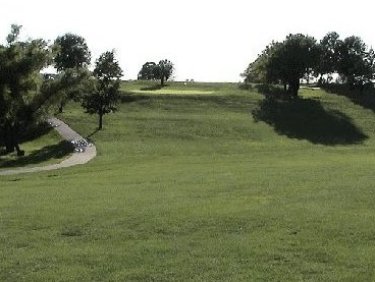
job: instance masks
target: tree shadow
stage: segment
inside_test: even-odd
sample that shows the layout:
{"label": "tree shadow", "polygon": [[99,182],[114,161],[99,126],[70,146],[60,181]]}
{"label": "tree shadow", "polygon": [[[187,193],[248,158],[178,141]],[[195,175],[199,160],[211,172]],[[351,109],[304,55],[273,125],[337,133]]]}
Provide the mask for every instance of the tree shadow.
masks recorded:
{"label": "tree shadow", "polygon": [[351,100],[354,104],[361,106],[362,108],[371,110],[375,113],[375,92],[374,88],[366,87],[362,92],[358,89],[350,89],[347,85],[329,84],[328,85],[324,85],[320,87],[329,93],[335,94],[340,96],[344,96]]}
{"label": "tree shadow", "polygon": [[266,98],[259,102],[258,106],[251,112],[255,122],[262,121],[272,126],[277,133],[292,138],[307,140],[314,144],[333,145],[345,145],[361,143],[368,138],[361,130],[354,125],[349,117],[338,111],[329,111],[325,110],[319,101],[312,99],[302,99],[298,98],[291,100],[279,100],[270,98]]}
{"label": "tree shadow", "polygon": [[47,122],[43,122],[38,124],[29,126],[24,130],[21,131],[20,138],[20,143],[22,143],[34,140],[49,133],[49,132],[53,130],[53,129]]}
{"label": "tree shadow", "polygon": [[30,154],[26,156],[15,159],[9,160],[0,160],[0,168],[11,167],[18,167],[32,164],[36,164],[53,159],[60,159],[72,153],[74,149],[70,142],[64,140],[57,144],[53,145],[46,146],[39,150],[35,150]]}
{"label": "tree shadow", "polygon": [[[42,123],[30,125],[25,128],[21,128],[19,131],[19,143],[23,143],[31,141],[49,133],[53,128],[46,122],[42,122]],[[5,137],[1,132],[1,127],[0,129],[0,148],[5,145],[4,144]],[[1,151],[0,154],[2,153]],[[4,152],[3,155],[5,154]]]}
{"label": "tree shadow", "polygon": [[152,98],[148,95],[139,94],[135,94],[131,92],[122,92],[120,96],[120,102],[123,103],[127,103],[136,102],[142,100],[148,100]]}
{"label": "tree shadow", "polygon": [[168,86],[169,85],[164,85],[164,86],[157,84],[159,85],[155,85],[143,87],[140,88],[141,91],[152,91],[159,90],[163,88]]}
{"label": "tree shadow", "polygon": [[278,99],[282,99],[286,100],[291,98],[290,93],[286,92],[284,89],[277,85],[265,84],[257,84],[255,87],[259,93],[263,94],[264,95],[268,98],[269,97],[277,98]]}
{"label": "tree shadow", "polygon": [[100,128],[96,128],[95,130],[88,135],[87,136],[85,139],[90,142],[92,142],[91,137],[92,137],[101,130],[98,129]]}

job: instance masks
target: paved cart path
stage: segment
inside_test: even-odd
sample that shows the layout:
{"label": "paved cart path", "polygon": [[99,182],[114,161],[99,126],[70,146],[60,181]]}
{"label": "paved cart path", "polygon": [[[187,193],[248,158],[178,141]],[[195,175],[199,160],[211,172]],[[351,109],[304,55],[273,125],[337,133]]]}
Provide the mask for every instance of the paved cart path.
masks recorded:
{"label": "paved cart path", "polygon": [[[89,144],[91,145],[85,147],[83,152],[74,152],[71,156],[64,160],[60,163],[37,167],[32,167],[18,168],[7,170],[0,170],[0,175],[12,175],[24,173],[30,173],[37,172],[54,170],[88,163],[91,160],[96,156],[96,148],[94,144]],[[84,138],[76,132],[70,128],[67,124],[60,120],[56,118],[51,118],[47,121],[53,125],[55,130],[60,134],[62,138],[70,142],[73,141],[84,140]]]}

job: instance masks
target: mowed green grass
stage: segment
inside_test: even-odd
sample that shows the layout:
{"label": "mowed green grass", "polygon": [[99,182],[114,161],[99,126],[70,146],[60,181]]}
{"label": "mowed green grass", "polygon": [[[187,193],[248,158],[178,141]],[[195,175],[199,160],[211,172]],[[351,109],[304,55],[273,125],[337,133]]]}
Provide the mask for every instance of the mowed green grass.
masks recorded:
{"label": "mowed green grass", "polygon": [[103,131],[95,132],[98,118],[84,114],[77,104],[70,104],[63,117],[74,129],[96,141],[98,156],[90,164],[57,171],[0,178],[0,281],[309,281],[373,281],[375,277],[375,137],[374,112],[354,104],[344,97],[306,89],[300,91],[304,98],[298,101],[266,103],[261,95],[249,90],[240,90],[236,84],[171,84],[167,89],[179,91],[194,89],[214,92],[209,95],[158,95],[133,92],[149,85],[137,82],[123,84],[123,101],[117,113],[105,117]]}

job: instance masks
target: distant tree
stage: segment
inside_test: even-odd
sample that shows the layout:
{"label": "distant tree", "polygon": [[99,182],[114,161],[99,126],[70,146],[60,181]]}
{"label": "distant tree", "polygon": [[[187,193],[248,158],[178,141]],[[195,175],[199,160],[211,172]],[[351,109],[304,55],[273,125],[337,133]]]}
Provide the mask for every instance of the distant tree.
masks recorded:
{"label": "distant tree", "polygon": [[146,62],[142,67],[138,75],[138,79],[141,80],[151,80],[155,79],[155,74],[154,76],[155,71],[155,67],[157,66],[155,62]]}
{"label": "distant tree", "polygon": [[317,63],[319,54],[315,38],[301,34],[290,34],[282,43],[274,44],[274,47],[268,58],[266,65],[266,73],[267,81],[272,82],[278,80],[284,84],[288,84],[288,90],[291,95],[295,97],[297,96],[300,85],[300,79],[303,78],[306,73],[310,73]]}
{"label": "distant tree", "polygon": [[300,79],[311,73],[313,71],[318,60],[319,52],[315,38],[301,34],[291,34],[282,42],[273,42],[264,49],[254,62],[250,64],[243,75],[246,82],[251,82],[269,84],[275,83],[284,85],[284,91],[288,91],[293,96],[297,96],[300,85]]}
{"label": "distant tree", "polygon": [[270,45],[266,46],[266,47],[262,52],[262,53],[258,55],[257,59],[254,62],[250,63],[248,67],[242,75],[245,79],[245,82],[250,83],[261,83],[274,82],[272,81],[267,81],[270,79],[272,80],[270,74],[268,78],[267,75],[267,65],[271,55],[275,50],[278,44],[280,44],[281,43],[272,42]]}
{"label": "distant tree", "polygon": [[55,55],[54,60],[55,66],[58,71],[63,71],[67,69],[85,67],[89,65],[91,60],[91,53],[84,38],[78,35],[68,33],[64,35],[57,37],[54,43],[54,47]]}
{"label": "distant tree", "polygon": [[96,62],[93,74],[95,78],[95,81],[91,93],[85,95],[83,101],[82,105],[89,114],[98,114],[99,118],[99,130],[103,129],[103,115],[116,111],[119,97],[119,93],[120,79],[123,72],[115,58],[114,51],[108,52],[102,54]]}
{"label": "distant tree", "polygon": [[338,48],[342,43],[339,38],[339,34],[335,32],[328,32],[323,38],[318,45],[319,53],[319,59],[314,69],[315,75],[319,77],[319,82],[322,83],[324,82],[324,76],[326,75],[330,76],[332,73],[337,72],[338,66],[339,57]]}
{"label": "distant tree", "polygon": [[23,153],[19,146],[19,134],[26,129],[40,117],[42,107],[48,100],[46,93],[40,90],[42,82],[40,71],[51,63],[51,50],[45,41],[40,39],[23,41],[19,41],[18,38],[22,26],[12,25],[10,34],[7,36],[7,45],[0,45],[0,131],[3,135],[3,140],[7,154],[16,150],[18,155],[22,155]]}
{"label": "distant tree", "polygon": [[340,75],[344,77],[348,85],[352,87],[358,86],[362,89],[363,85],[367,83],[371,83],[374,78],[375,68],[375,55],[373,50],[368,48],[361,38],[356,36],[351,36],[340,42],[337,48],[338,52],[338,60],[337,71]]}
{"label": "distant tree", "polygon": [[156,79],[160,79],[161,83],[161,86],[164,86],[164,82],[168,80],[172,75],[174,70],[174,67],[172,62],[166,59],[164,60],[159,61],[158,65],[157,65],[153,68],[154,70],[154,76]]}
{"label": "distant tree", "polygon": [[[56,98],[60,100],[59,105],[59,112],[61,113],[65,104],[71,99],[77,99],[82,93],[76,90],[80,89],[79,84],[85,82],[77,80],[79,78],[84,79],[83,73],[87,73],[87,67],[90,63],[91,59],[91,54],[84,38],[78,35],[68,33],[57,38],[54,43],[54,63],[59,74],[56,78],[56,83],[58,82],[62,83],[61,88],[62,90],[56,93],[55,92]],[[73,82],[73,84],[68,85],[64,82]]]}

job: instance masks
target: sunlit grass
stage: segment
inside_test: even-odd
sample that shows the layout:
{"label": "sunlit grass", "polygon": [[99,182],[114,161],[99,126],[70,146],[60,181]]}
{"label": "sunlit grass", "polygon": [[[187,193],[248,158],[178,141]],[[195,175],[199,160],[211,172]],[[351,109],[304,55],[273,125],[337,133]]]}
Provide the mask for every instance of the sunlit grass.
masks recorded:
{"label": "sunlit grass", "polygon": [[162,95],[208,95],[216,93],[214,92],[216,91],[211,91],[193,90],[173,89],[167,88],[169,89],[151,90],[131,90],[131,92],[136,93],[143,94]]}
{"label": "sunlit grass", "polygon": [[0,280],[7,281],[237,281],[373,281],[375,277],[375,195],[374,191],[375,143],[375,113],[353,103],[349,99],[317,90],[301,89],[302,99],[266,104],[263,96],[253,91],[241,90],[234,84],[195,84],[187,85],[171,83],[165,88],[180,92],[190,89],[216,92],[210,95],[176,95],[132,94],[134,90],[155,85],[142,82],[122,84],[123,102],[116,113],[104,117],[104,131],[96,132],[97,117],[83,114],[79,104],[70,104],[62,118],[85,136],[90,135],[98,148],[98,157],[88,164],[58,171],[0,178]]}

